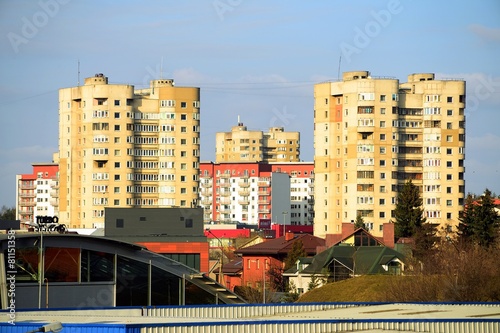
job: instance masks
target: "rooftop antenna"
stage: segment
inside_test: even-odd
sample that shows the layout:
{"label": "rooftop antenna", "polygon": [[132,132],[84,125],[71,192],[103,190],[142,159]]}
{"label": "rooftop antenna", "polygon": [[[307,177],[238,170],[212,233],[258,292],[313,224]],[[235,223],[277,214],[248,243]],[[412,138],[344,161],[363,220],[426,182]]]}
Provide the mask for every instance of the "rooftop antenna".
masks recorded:
{"label": "rooftop antenna", "polygon": [[338,75],[337,77],[340,81],[340,76],[341,62],[341,54],[339,58],[338,71]]}
{"label": "rooftop antenna", "polygon": [[78,82],[77,86],[80,86],[80,62],[78,58],[78,80],[77,84]]}

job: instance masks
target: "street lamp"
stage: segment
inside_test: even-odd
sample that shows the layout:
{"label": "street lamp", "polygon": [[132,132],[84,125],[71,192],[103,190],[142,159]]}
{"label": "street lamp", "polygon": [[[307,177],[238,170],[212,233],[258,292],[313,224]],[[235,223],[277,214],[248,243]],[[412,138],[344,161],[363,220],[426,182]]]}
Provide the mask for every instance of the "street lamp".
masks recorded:
{"label": "street lamp", "polygon": [[284,211],[282,212],[283,216],[283,236],[284,236],[286,232],[285,227],[286,221],[285,223],[286,215],[289,213]]}
{"label": "street lamp", "polygon": [[222,286],[226,287],[225,286],[223,275],[223,245],[221,239],[219,239],[214,233],[210,232],[212,231],[208,228],[205,230],[218,240],[220,247],[221,253],[219,259],[219,282]]}

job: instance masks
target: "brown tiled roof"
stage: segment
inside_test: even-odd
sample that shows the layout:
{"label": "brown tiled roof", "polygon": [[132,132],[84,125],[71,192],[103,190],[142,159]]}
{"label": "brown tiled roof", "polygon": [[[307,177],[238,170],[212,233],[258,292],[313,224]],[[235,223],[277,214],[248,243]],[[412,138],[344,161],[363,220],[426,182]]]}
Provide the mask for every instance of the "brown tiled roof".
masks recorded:
{"label": "brown tiled roof", "polygon": [[288,253],[292,247],[293,242],[300,239],[304,246],[306,253],[311,256],[316,254],[316,247],[325,245],[325,240],[321,238],[308,234],[294,234],[292,239],[287,241],[285,236],[280,237],[275,239],[269,240],[259,244],[245,248],[240,249],[235,251],[236,254],[251,255],[266,255],[264,254],[273,255],[284,255]]}

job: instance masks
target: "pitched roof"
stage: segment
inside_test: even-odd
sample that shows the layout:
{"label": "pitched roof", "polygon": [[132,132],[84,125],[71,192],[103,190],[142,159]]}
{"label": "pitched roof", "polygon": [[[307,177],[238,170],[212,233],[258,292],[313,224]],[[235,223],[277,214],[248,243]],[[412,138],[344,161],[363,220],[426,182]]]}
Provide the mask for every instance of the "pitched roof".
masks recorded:
{"label": "pitched roof", "polygon": [[363,246],[359,247],[349,246],[333,246],[327,250],[313,257],[313,262],[303,270],[303,273],[310,274],[315,274],[319,273],[325,268],[334,260],[347,267],[356,274],[371,274],[384,273],[385,271],[382,266],[395,259],[404,260],[404,255],[403,254],[385,246]]}
{"label": "pitched roof", "polygon": [[265,242],[244,248],[239,249],[235,251],[236,254],[249,255],[286,255],[291,249],[294,242],[298,240],[301,240],[307,255],[312,256],[316,254],[316,247],[325,245],[325,240],[321,238],[308,234],[294,234],[292,239],[287,240],[287,235],[277,238],[265,241]]}

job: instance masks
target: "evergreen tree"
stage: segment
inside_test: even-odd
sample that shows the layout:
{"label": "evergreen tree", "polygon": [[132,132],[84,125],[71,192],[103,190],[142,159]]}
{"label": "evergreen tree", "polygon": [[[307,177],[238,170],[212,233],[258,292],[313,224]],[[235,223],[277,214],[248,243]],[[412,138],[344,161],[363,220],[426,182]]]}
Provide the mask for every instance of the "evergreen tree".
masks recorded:
{"label": "evergreen tree", "polygon": [[15,207],[9,208],[6,206],[4,204],[0,210],[0,220],[16,220],[16,211]]}
{"label": "evergreen tree", "polygon": [[473,229],[475,217],[475,206],[473,194],[469,193],[466,198],[464,210],[461,215],[459,219],[458,230],[457,235],[458,233],[458,241],[462,243],[468,243],[472,241],[473,235]]}
{"label": "evergreen tree", "polygon": [[500,224],[500,219],[496,212],[490,190],[486,189],[483,195],[479,200],[477,204],[473,204],[473,216],[471,228],[472,236],[472,241],[483,247],[488,247],[494,244],[498,237],[498,231]]}
{"label": "evergreen tree", "polygon": [[397,238],[402,237],[412,237],[425,222],[425,218],[423,217],[422,200],[420,196],[419,189],[409,180],[404,185],[402,189],[398,192],[396,209],[395,210],[395,217],[396,221],[395,226],[395,235]]}
{"label": "evergreen tree", "polygon": [[286,257],[284,263],[285,264],[284,269],[285,271],[289,269],[294,266],[299,257],[307,257],[307,252],[306,252],[302,241],[300,239],[295,241],[294,241],[291,248]]}
{"label": "evergreen tree", "polygon": [[364,224],[364,220],[360,213],[358,214],[355,221],[354,228],[356,230],[360,228],[365,228]]}

